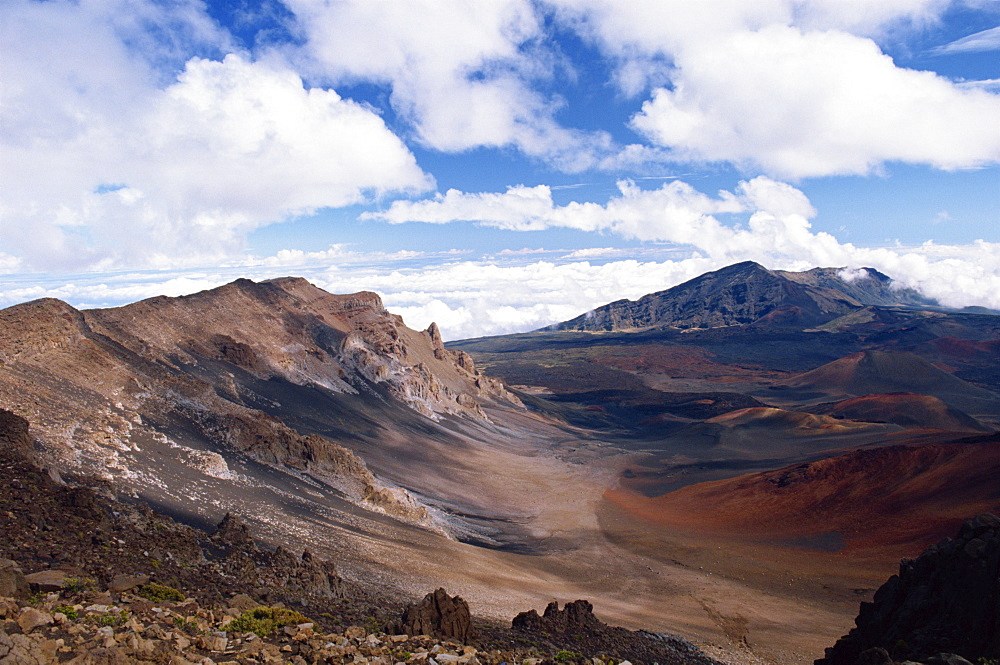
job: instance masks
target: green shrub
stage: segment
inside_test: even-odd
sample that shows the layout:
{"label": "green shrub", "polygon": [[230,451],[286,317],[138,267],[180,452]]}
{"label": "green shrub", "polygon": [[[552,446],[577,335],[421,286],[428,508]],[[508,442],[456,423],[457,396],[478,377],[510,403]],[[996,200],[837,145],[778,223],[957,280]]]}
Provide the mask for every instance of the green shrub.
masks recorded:
{"label": "green shrub", "polygon": [[65,593],[72,594],[77,594],[96,590],[96,581],[90,578],[65,578],[63,590]]}
{"label": "green shrub", "polygon": [[584,657],[582,655],[575,652],[570,651],[566,650],[561,650],[555,654],[553,658],[557,663],[564,663],[573,660],[581,659]]}
{"label": "green shrub", "polygon": [[268,607],[261,606],[251,609],[243,613],[228,624],[227,630],[240,633],[252,632],[262,637],[272,634],[282,627],[292,625],[296,625],[309,622],[309,619],[298,612],[286,608]]}
{"label": "green shrub", "polygon": [[179,591],[169,586],[163,585],[151,582],[138,587],[135,594],[153,602],[171,601],[182,602],[185,600],[185,596]]}
{"label": "green shrub", "polygon": [[173,622],[174,626],[183,632],[190,635],[194,635],[198,633],[198,624],[194,621],[186,619],[178,616],[173,618]]}
{"label": "green shrub", "polygon": [[75,607],[67,605],[61,605],[54,608],[54,613],[61,613],[66,616],[70,620],[75,620],[78,618],[79,614]]}
{"label": "green shrub", "polygon": [[100,627],[108,626],[115,627],[121,626],[129,620],[130,616],[127,611],[121,610],[120,612],[97,615],[92,615],[86,618],[88,621]]}

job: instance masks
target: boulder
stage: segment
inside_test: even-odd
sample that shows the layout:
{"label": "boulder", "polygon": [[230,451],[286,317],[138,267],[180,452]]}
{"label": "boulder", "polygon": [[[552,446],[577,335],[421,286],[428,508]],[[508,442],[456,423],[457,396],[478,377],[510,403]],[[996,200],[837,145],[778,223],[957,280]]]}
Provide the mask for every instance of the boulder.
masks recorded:
{"label": "boulder", "polygon": [[24,634],[30,633],[34,628],[52,623],[53,619],[52,615],[38,610],[32,607],[26,607],[21,612],[17,619],[17,623]]}
{"label": "boulder", "polygon": [[27,598],[30,594],[30,588],[23,572],[16,562],[8,559],[0,559],[0,597],[11,597],[21,599]]}
{"label": "boulder", "polygon": [[450,639],[465,643],[472,637],[471,616],[468,603],[458,596],[451,597],[443,588],[439,588],[432,593],[427,594],[421,602],[409,605],[403,613],[400,620],[388,625],[385,632],[412,635],[428,635],[441,639]]}
{"label": "boulder", "polygon": [[894,665],[894,662],[887,651],[879,646],[860,653],[855,665]]}
{"label": "boulder", "polygon": [[970,661],[958,655],[949,653],[942,653],[927,659],[926,665],[973,665]]}
{"label": "boulder", "polygon": [[149,582],[149,576],[144,574],[137,575],[119,574],[114,577],[110,582],[108,586],[108,591],[113,594],[116,594],[136,588]]}
{"label": "boulder", "polygon": [[26,575],[25,578],[31,588],[36,591],[45,592],[53,592],[62,590],[67,584],[67,579],[69,576],[65,570],[59,569],[48,569]]}

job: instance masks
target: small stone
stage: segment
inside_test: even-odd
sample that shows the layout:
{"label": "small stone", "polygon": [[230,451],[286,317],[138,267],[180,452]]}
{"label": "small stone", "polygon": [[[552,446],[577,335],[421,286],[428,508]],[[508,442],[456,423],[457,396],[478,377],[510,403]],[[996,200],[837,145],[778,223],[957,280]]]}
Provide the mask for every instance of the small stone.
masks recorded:
{"label": "small stone", "polygon": [[49,614],[40,611],[31,607],[25,607],[18,617],[17,622],[23,633],[27,634],[37,627],[53,623],[53,617]]}
{"label": "small stone", "polygon": [[217,652],[221,652],[226,650],[228,646],[228,639],[223,632],[223,634],[212,633],[214,634],[199,637],[198,644],[200,648],[210,651]]}

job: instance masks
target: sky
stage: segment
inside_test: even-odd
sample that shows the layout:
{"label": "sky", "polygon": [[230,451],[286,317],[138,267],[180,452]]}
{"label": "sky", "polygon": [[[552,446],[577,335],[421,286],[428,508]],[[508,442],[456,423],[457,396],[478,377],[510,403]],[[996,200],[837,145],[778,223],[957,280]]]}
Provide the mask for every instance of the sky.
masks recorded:
{"label": "sky", "polygon": [[571,318],[611,300],[640,297],[738,261],[753,260],[773,269],[873,267],[951,307],[1000,305],[1000,0],[210,0],[3,0],[0,4],[0,306],[53,296],[80,308],[115,306],[158,295],[183,295],[245,277],[303,276],[330,292],[374,291],[414,329],[438,322],[445,340],[526,331]]}

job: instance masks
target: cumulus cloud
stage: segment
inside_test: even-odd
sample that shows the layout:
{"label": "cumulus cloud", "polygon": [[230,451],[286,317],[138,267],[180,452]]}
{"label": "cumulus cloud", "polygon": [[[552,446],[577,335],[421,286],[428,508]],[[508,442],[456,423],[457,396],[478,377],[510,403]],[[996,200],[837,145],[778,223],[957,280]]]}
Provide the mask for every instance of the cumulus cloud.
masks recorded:
{"label": "cumulus cloud", "polygon": [[732,161],[791,178],[840,174],[867,174],[889,160],[927,164],[944,169],[964,168],[1000,162],[1000,97],[981,90],[962,88],[932,73],[901,69],[871,41],[840,32],[806,33],[791,27],[775,26],[731,36],[724,44],[691,45],[678,60],[678,73],[672,89],[658,88],[633,119],[634,127],[681,157],[707,161]]}
{"label": "cumulus cloud", "polygon": [[652,86],[652,94],[632,120],[632,127],[679,160],[732,163],[785,179],[842,174],[868,174],[888,162],[927,164],[946,170],[1000,163],[1000,97],[987,89],[962,86],[929,72],[901,69],[879,48],[873,36],[936,19],[950,3],[933,0],[870,1],[723,0],[702,3],[662,2],[649,4],[586,0],[553,0],[578,30],[618,63],[627,94]]}
{"label": "cumulus cloud", "polygon": [[[610,232],[629,238],[662,241],[685,246],[695,255],[688,260],[644,263],[614,261],[594,267],[587,263],[572,263],[592,270],[638,272],[626,278],[648,286],[651,273],[664,281],[664,266],[688,276],[739,261],[752,259],[772,268],[804,270],[818,266],[846,267],[845,275],[858,275],[860,267],[873,267],[949,306],[981,305],[1000,309],[1000,244],[980,241],[968,246],[937,245],[931,242],[915,247],[867,248],[841,242],[828,233],[813,231],[810,220],[817,213],[806,196],[794,186],[761,176],[741,183],[736,189],[709,196],[678,180],[654,190],[642,190],[629,181],[619,183],[620,193],[604,204],[574,202],[563,206],[555,205],[547,187],[514,187],[503,193],[465,193],[453,191],[428,201],[397,201],[379,216],[395,224],[410,221],[437,223],[466,220],[512,230],[535,230],[558,227]],[[608,294],[608,300],[643,295],[621,281],[612,283],[620,291]],[[470,306],[464,303],[455,310],[456,325],[469,327],[463,322]],[[496,303],[504,303],[512,286],[503,285],[496,290]],[[580,312],[604,303],[598,300],[580,301]],[[414,312],[425,304],[406,305]],[[527,283],[533,283],[528,276],[519,275]],[[474,282],[462,275],[463,284]],[[565,286],[556,277],[551,283]],[[577,256],[566,255],[567,264]]]}
{"label": "cumulus cloud", "polygon": [[[403,143],[371,109],[338,96],[333,90],[306,87],[299,75],[286,68],[231,54],[220,60],[192,57],[167,76],[161,66],[174,61],[177,50],[190,52],[194,40],[206,51],[227,46],[201,23],[160,26],[173,37],[158,51],[143,43],[141,57],[135,53],[136,41],[148,40],[149,25],[121,27],[116,3],[15,2],[0,7],[5,36],[1,46],[4,120],[0,142],[7,166],[0,182],[0,241],[29,268],[98,268],[122,265],[162,265],[219,260],[242,250],[248,230],[320,208],[359,202],[388,191],[420,192],[432,184]],[[139,22],[145,2],[133,2],[125,13]],[[192,16],[208,18],[183,4]]]}
{"label": "cumulus cloud", "polygon": [[397,3],[359,1],[287,0],[307,38],[300,54],[291,54],[315,75],[334,83],[372,81],[390,86],[392,108],[411,124],[419,141],[430,148],[452,152],[478,147],[514,147],[527,154],[546,159],[567,170],[581,170],[616,152],[607,133],[585,132],[561,126],[553,117],[563,103],[558,97],[543,93],[536,83],[551,80],[564,64],[553,50],[544,43],[543,18],[531,0],[411,2]]}

